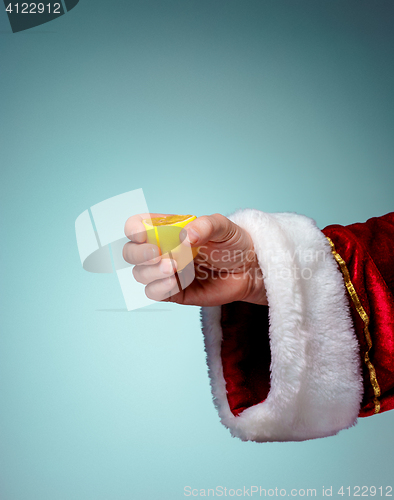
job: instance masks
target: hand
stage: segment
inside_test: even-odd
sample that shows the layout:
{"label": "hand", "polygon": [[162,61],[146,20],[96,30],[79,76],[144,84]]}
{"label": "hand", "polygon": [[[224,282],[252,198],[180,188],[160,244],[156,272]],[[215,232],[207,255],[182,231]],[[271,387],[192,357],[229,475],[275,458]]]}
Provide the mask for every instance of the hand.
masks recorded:
{"label": "hand", "polygon": [[125,225],[125,235],[131,240],[124,245],[123,257],[126,262],[134,264],[133,275],[137,281],[146,285],[145,292],[148,298],[159,301],[168,301],[186,305],[215,306],[237,301],[242,301],[257,304],[267,305],[266,293],[262,275],[254,249],[252,239],[248,232],[220,214],[199,217],[187,225],[184,229],[187,233],[187,239],[192,247],[201,247],[194,261],[195,279],[189,286],[179,292],[175,276],[176,263],[168,258],[162,259],[157,246],[146,242],[146,232],[141,219],[152,217],[161,217],[165,214],[140,214],[129,218]]}

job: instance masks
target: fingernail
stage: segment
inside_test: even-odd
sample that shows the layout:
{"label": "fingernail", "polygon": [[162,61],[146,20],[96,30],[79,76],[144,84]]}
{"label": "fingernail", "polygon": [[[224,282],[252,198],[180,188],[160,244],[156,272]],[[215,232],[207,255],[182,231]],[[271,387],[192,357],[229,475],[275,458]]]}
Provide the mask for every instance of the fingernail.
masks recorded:
{"label": "fingernail", "polygon": [[147,261],[151,260],[158,256],[159,255],[158,250],[158,249],[154,247],[150,247],[152,248],[145,249],[144,254],[144,260]]}
{"label": "fingernail", "polygon": [[190,228],[191,229],[187,229],[188,237],[189,240],[191,244],[195,244],[198,240],[199,239],[199,235],[194,229]]}

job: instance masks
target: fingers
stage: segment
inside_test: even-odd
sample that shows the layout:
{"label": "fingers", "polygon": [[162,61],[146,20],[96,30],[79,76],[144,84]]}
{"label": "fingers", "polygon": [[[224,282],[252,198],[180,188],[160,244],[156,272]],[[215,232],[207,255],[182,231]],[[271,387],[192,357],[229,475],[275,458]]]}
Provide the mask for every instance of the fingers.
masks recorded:
{"label": "fingers", "polygon": [[214,214],[210,216],[203,216],[196,219],[187,225],[185,229],[187,232],[187,240],[194,246],[200,246],[205,244],[209,241],[220,242],[227,241],[235,235],[238,230],[238,226],[231,221],[226,217],[220,214]]}
{"label": "fingers", "polygon": [[128,218],[125,224],[124,231],[127,238],[136,243],[142,243],[146,241],[146,231],[144,226],[142,220],[150,217],[150,214],[139,214]]}
{"label": "fingers", "polygon": [[165,258],[158,264],[150,266],[135,266],[132,270],[135,280],[147,286],[145,288],[145,294],[150,300],[160,301],[168,299],[173,295],[177,294],[180,290],[175,276],[176,268],[176,262],[170,259]]}
{"label": "fingers", "polygon": [[175,275],[167,278],[152,282],[145,287],[145,293],[148,298],[152,300],[159,301],[165,300],[172,296],[176,294],[180,291],[176,280]]}
{"label": "fingers", "polygon": [[126,236],[130,241],[125,244],[123,250],[123,257],[126,262],[137,265],[150,265],[160,261],[160,252],[157,246],[152,244],[146,243],[147,236],[145,227],[142,222],[143,219],[150,219],[153,217],[158,217],[163,216],[163,214],[151,213],[142,213],[133,216],[128,219],[125,224],[124,231]]}
{"label": "fingers", "polygon": [[131,217],[126,221],[124,229],[125,235],[127,238],[136,243],[144,243],[146,240],[146,231],[145,227],[142,222],[143,219],[150,219],[153,217],[163,217],[165,214],[151,213],[141,213],[143,214],[138,214]]}
{"label": "fingers", "polygon": [[175,275],[176,269],[176,262],[173,260],[167,258],[163,258],[158,264],[148,266],[144,265],[138,265],[134,267],[132,271],[133,275],[137,282],[147,285],[155,281],[160,280],[164,280],[169,277]]}
{"label": "fingers", "polygon": [[124,245],[123,250],[123,259],[127,262],[131,264],[138,265],[151,265],[160,262],[161,258],[159,249],[156,245],[148,243],[139,244],[137,243],[129,242]]}
{"label": "fingers", "polygon": [[[175,260],[159,256],[155,259],[147,261],[142,261],[140,265],[135,265],[132,271],[133,275],[137,282],[146,285],[145,289],[145,293],[148,298],[152,300],[159,301],[165,300],[180,291],[175,276],[177,265]],[[126,255],[126,260],[135,262],[140,260],[142,248],[142,256],[145,257],[145,252],[151,250],[151,247],[158,250],[157,246],[146,244],[140,245],[130,242],[125,245],[125,248],[129,245],[130,255]]]}

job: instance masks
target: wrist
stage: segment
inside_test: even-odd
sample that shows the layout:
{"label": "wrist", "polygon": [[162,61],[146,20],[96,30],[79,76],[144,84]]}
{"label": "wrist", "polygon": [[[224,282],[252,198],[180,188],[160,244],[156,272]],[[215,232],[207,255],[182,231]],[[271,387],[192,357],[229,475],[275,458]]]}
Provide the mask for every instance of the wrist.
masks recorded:
{"label": "wrist", "polygon": [[249,280],[248,291],[246,297],[241,301],[261,305],[268,305],[267,296],[265,287],[264,283],[263,274],[259,265],[256,254],[255,253],[253,263],[247,272]]}

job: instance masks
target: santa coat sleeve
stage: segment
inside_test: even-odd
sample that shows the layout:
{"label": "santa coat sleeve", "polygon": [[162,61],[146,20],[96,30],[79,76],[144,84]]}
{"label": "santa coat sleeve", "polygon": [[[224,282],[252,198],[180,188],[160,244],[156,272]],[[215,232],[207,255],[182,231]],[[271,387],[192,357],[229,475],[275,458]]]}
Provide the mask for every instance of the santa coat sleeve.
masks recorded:
{"label": "santa coat sleeve", "polygon": [[358,417],[393,409],[394,402],[394,213],[347,227],[335,225],[320,231],[312,219],[293,213],[269,214],[251,209],[238,211],[228,218],[251,234],[267,292],[268,306],[239,302],[213,307],[202,307],[201,314],[207,360],[213,398],[223,424],[230,429],[231,434],[241,439],[260,442],[273,441],[298,441],[329,436],[354,425]]}

